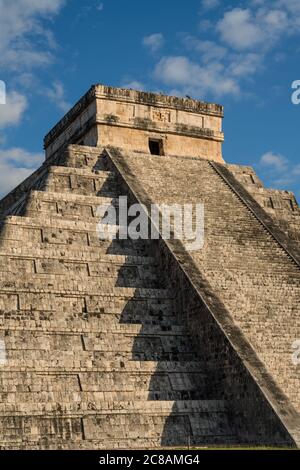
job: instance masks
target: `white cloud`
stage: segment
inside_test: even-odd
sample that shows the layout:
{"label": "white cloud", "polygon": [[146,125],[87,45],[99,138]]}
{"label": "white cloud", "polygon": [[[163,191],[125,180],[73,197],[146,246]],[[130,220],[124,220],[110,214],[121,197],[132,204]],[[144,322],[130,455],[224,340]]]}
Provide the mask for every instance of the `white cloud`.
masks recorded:
{"label": "white cloud", "polygon": [[43,157],[43,153],[35,153],[29,152],[24,149],[18,147],[14,147],[9,149],[4,150],[0,150],[0,159],[1,163],[7,163],[12,164],[18,167],[22,167],[28,169],[34,168],[42,162]]}
{"label": "white cloud", "polygon": [[[47,48],[48,46],[53,44],[51,33],[40,24],[40,18],[48,19],[59,11],[65,0],[0,0],[0,9],[1,13],[0,20],[0,64],[7,69],[18,70],[24,67],[28,68],[49,63],[53,59]],[[46,47],[36,46],[37,41],[37,37],[44,42]]]}
{"label": "white cloud", "polygon": [[164,37],[162,33],[156,33],[152,34],[143,38],[143,45],[149,48],[151,52],[155,52],[157,51],[163,46],[164,42]]}
{"label": "white cloud", "polygon": [[56,81],[52,84],[51,88],[45,89],[44,92],[48,97],[61,111],[65,113],[66,112],[71,108],[71,104],[66,100],[65,95],[65,90],[63,85],[60,81]]}
{"label": "white cloud", "polygon": [[[248,6],[246,7],[223,8],[217,20],[203,18],[199,27],[202,31],[210,28],[210,40],[192,36],[186,33],[178,35],[190,54],[180,53],[175,56],[162,57],[155,67],[154,75],[157,80],[172,87],[181,94],[189,94],[203,98],[203,93],[218,97],[226,94],[237,95],[248,94],[244,91],[246,82],[251,83],[258,72],[264,69],[267,59],[271,57],[275,60],[284,60],[284,56],[276,48],[282,38],[295,34],[300,34],[300,0],[253,0],[239,3]],[[205,0],[201,3],[204,10],[214,6],[221,6],[221,2],[216,2],[212,0]]]}
{"label": "white cloud", "polygon": [[264,166],[266,166],[276,170],[280,170],[280,171],[286,168],[288,163],[288,161],[286,158],[279,154],[277,154],[271,151],[269,151],[261,156],[260,160],[260,164]]}
{"label": "white cloud", "polygon": [[287,190],[290,190],[293,185],[299,183],[300,175],[300,164],[294,164],[288,160],[285,156],[280,154],[270,151],[262,155],[259,161],[258,170],[261,174],[264,180],[267,181],[270,186],[274,188],[279,188]]}
{"label": "white cloud", "polygon": [[230,59],[227,68],[227,73],[233,78],[237,80],[243,77],[248,78],[257,72],[257,71],[262,65],[262,61],[263,57],[259,54],[255,53],[243,53],[241,54],[234,54],[230,55]]}
{"label": "white cloud", "polygon": [[6,102],[6,83],[4,81],[0,80],[0,105],[4,105]]}
{"label": "white cloud", "polygon": [[217,8],[215,7],[219,6],[220,2],[219,0],[202,0],[202,2],[201,4],[203,9],[209,10],[210,9]]}
{"label": "white cloud", "polygon": [[221,20],[217,23],[217,29],[220,33],[223,41],[235,49],[248,49],[260,43],[264,37],[263,32],[260,27],[256,23],[255,19],[249,9],[234,8],[233,10],[226,12]]}
{"label": "white cloud", "polygon": [[42,163],[44,156],[42,153],[32,153],[20,148],[9,148],[11,149],[0,150],[0,197],[7,193],[20,183],[26,178]]}
{"label": "white cloud", "polygon": [[290,12],[295,16],[298,16],[296,15],[300,14],[300,5],[299,0],[277,0],[276,2],[275,0],[275,5],[279,8],[285,9]]}
{"label": "white cloud", "polygon": [[101,3],[97,5],[96,10],[101,11],[104,9],[104,3]]}
{"label": "white cloud", "polygon": [[[0,149],[0,196],[2,196],[9,191],[32,173],[37,166],[39,166],[43,158],[43,153],[32,153],[17,147],[6,149]],[[27,106],[27,100],[24,96],[16,92],[7,93],[7,105],[0,105],[0,130],[6,127],[16,125],[20,122]],[[4,145],[6,140],[4,135],[0,133],[0,144]]]}
{"label": "white cloud", "polygon": [[188,49],[193,50],[201,54],[201,59],[205,62],[209,62],[215,60],[219,61],[223,59],[226,55],[228,51],[227,48],[215,42],[208,40],[200,40],[192,36],[188,35],[181,35],[184,43]]}
{"label": "white cloud", "polygon": [[0,198],[4,197],[8,193],[13,189],[25,179],[33,172],[29,170],[22,168],[16,168],[10,165],[4,164],[0,162]]}
{"label": "white cloud", "polygon": [[217,23],[216,28],[220,35],[222,41],[231,47],[238,50],[242,50],[262,48],[264,51],[274,47],[283,34],[290,34],[297,19],[297,15],[290,15],[289,10],[283,7],[278,8],[280,2],[267,2],[259,4],[255,3],[253,4],[259,8],[235,8],[226,12],[222,18]]}
{"label": "white cloud", "polygon": [[201,41],[196,38],[189,36],[183,36],[183,40],[188,49],[199,54],[199,61],[193,61],[186,56],[171,56],[163,57],[156,66],[154,72],[154,77],[169,86],[174,87],[177,91],[181,89],[181,95],[188,94],[198,98],[208,94],[214,97],[218,97],[226,95],[240,95],[241,80],[248,80],[262,65],[262,55],[252,52],[233,52],[227,48],[219,44],[212,41]]}
{"label": "white cloud", "polygon": [[258,12],[258,20],[264,25],[266,29],[268,34],[275,34],[279,33],[284,32],[287,25],[288,21],[287,13],[285,11],[277,10],[269,10],[267,11],[263,9]]}
{"label": "white cloud", "polygon": [[22,72],[24,73],[17,74],[14,78],[14,84],[15,88],[20,89],[24,89],[29,90],[33,88],[38,88],[41,86],[39,80],[35,74],[30,72]]}
{"label": "white cloud", "polygon": [[155,68],[154,75],[157,79],[170,86],[181,88],[182,94],[185,94],[197,97],[210,93],[216,96],[221,96],[227,94],[233,94],[238,95],[240,90],[237,82],[227,75],[223,65],[216,62],[212,62],[203,66],[196,63],[184,56],[169,56],[161,59]]}
{"label": "white cloud", "polygon": [[132,89],[140,91],[143,91],[145,88],[144,84],[142,82],[135,80],[130,80],[132,81],[127,81],[123,82],[122,86],[123,88]]}
{"label": "white cloud", "polygon": [[298,164],[294,166],[292,170],[292,175],[299,178],[300,176],[300,164]]}
{"label": "white cloud", "polygon": [[27,106],[27,100],[25,96],[17,92],[14,91],[6,94],[6,105],[0,105],[0,129],[12,125],[17,125],[20,121]]}
{"label": "white cloud", "polygon": [[[27,45],[23,44],[21,49],[6,49],[0,58],[0,65],[14,72],[20,72],[23,70],[28,70],[37,67],[45,66],[51,63],[53,59],[51,53],[47,51],[42,51],[26,50]],[[1,45],[0,48],[1,51]]]}
{"label": "white cloud", "polygon": [[191,81],[199,74],[200,68],[197,64],[191,62],[187,57],[181,56],[171,56],[162,58],[156,67],[155,72],[155,76],[163,81],[169,85],[185,85]]}
{"label": "white cloud", "polygon": [[199,28],[201,31],[202,32],[206,32],[214,28],[213,22],[207,19],[202,19],[199,23]]}
{"label": "white cloud", "polygon": [[[21,122],[28,104],[27,99],[20,91],[26,89],[37,90],[35,76],[31,73],[33,68],[47,65],[55,59],[51,51],[56,45],[52,32],[45,25],[58,13],[66,0],[0,0],[0,68],[5,69],[9,88],[17,87],[18,91],[10,91],[6,96],[6,105],[0,105],[0,131],[7,127],[17,125]],[[28,152],[19,148],[11,148],[0,151],[0,191],[2,195],[8,191],[29,175],[42,162],[42,154]],[[61,108],[67,106],[62,89],[58,81],[49,92],[49,97],[56,100]],[[0,142],[3,147],[6,142],[6,136],[1,132],[0,137]]]}

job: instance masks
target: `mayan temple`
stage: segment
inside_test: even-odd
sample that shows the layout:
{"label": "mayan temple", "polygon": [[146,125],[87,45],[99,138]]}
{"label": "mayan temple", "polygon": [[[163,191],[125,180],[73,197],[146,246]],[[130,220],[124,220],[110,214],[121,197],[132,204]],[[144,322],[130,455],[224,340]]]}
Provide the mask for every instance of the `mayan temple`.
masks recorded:
{"label": "mayan temple", "polygon": [[[292,359],[294,341],[300,338],[300,211],[293,193],[265,188],[251,167],[225,163],[222,157],[223,129],[223,106],[184,98],[97,85],[92,87],[49,133],[44,140],[46,157],[42,166],[1,201],[0,294],[0,395],[0,449],[147,449],[172,447],[233,446],[272,446],[295,447],[300,445],[300,365]],[[188,250],[185,241],[177,239],[101,239],[98,234],[99,206],[112,204],[118,210],[119,196],[127,196],[130,202],[145,205],[204,204],[205,245],[197,250]]]}

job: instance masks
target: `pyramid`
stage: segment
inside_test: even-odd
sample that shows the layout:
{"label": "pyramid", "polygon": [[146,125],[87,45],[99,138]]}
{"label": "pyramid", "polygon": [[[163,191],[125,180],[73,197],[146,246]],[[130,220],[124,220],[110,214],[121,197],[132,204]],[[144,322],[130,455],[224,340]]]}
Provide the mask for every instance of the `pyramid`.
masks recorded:
{"label": "pyramid", "polygon": [[[46,158],[42,166],[1,201],[0,264],[0,449],[136,449],[221,446],[298,446],[300,442],[299,365],[293,359],[293,344],[300,336],[299,306],[300,290],[300,211],[293,193],[265,188],[251,167],[226,164],[222,157],[222,106],[189,99],[94,85],[45,138]],[[148,209],[154,205],[204,204],[204,245],[189,251],[186,241],[174,238],[99,238],[99,207],[113,207],[120,211],[120,195]]]}

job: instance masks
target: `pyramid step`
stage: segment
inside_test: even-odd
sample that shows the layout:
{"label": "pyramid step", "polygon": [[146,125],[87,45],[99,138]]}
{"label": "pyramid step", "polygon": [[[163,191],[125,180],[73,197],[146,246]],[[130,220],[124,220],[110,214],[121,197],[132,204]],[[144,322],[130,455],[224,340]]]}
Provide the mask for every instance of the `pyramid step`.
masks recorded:
{"label": "pyramid step", "polygon": [[22,276],[26,273],[28,280],[34,281],[40,279],[49,279],[51,282],[56,276],[57,282],[65,282],[65,275],[70,279],[82,281],[84,277],[91,278],[85,281],[94,283],[98,279],[104,281],[109,285],[113,285],[117,287],[142,287],[157,288],[161,287],[157,278],[157,269],[148,263],[144,265],[142,263],[135,265],[127,263],[121,264],[107,262],[103,259],[99,262],[81,262],[75,261],[71,262],[63,258],[57,259],[37,258],[39,259],[29,258],[13,257],[0,254],[0,272],[6,273],[9,279],[14,275]]}
{"label": "pyramid step", "polygon": [[42,188],[42,190],[54,192],[69,192],[77,194],[93,196],[91,195],[114,197],[116,194],[118,188],[116,178],[114,174],[108,171],[97,170],[93,171],[90,169],[82,169],[67,167],[59,167],[51,166],[49,170],[48,176]]}
{"label": "pyramid step", "polygon": [[112,364],[119,360],[124,363],[131,361],[136,362],[149,361],[158,363],[165,362],[191,362],[200,358],[193,352],[152,351],[147,344],[144,351],[126,351],[124,346],[122,350],[118,351],[112,348],[107,351],[96,350],[80,351],[79,349],[75,352],[69,353],[65,351],[52,350],[46,351],[39,349],[23,349],[7,350],[5,353],[5,360],[1,360],[1,369],[7,371],[25,368],[32,370],[54,370],[56,367],[59,372],[66,370],[69,371],[79,370],[88,371],[95,369],[105,367],[105,363],[109,362]]}
{"label": "pyramid step", "polygon": [[[180,400],[176,401],[168,400],[139,400],[123,401],[119,400],[115,401],[101,401],[101,405],[97,410],[92,406],[88,407],[88,403],[80,402],[79,396],[90,398],[92,402],[96,395],[92,393],[87,393],[69,394],[66,390],[66,401],[63,397],[63,392],[57,395],[61,403],[55,402],[53,393],[41,392],[41,399],[35,402],[30,400],[30,395],[34,398],[39,398],[35,393],[21,394],[19,395],[29,399],[28,403],[24,402],[12,402],[8,411],[12,417],[19,417],[26,411],[29,416],[39,418],[42,413],[57,415],[61,414],[80,417],[89,421],[95,422],[95,418],[103,422],[103,426],[106,427],[105,423],[124,422],[124,418],[136,417],[138,413],[141,420],[149,420],[146,418],[155,416],[163,418],[167,417],[171,414],[185,416],[196,414],[218,414],[222,415],[226,413],[228,409],[228,405],[225,400],[203,399],[205,400]],[[5,418],[0,410],[0,420]],[[74,399],[77,403],[71,404]],[[82,408],[77,407],[79,402]],[[49,405],[46,403],[49,399]],[[26,408],[27,404],[27,410],[21,408]],[[32,409],[30,405],[32,402]]]}
{"label": "pyramid step", "polygon": [[101,203],[115,203],[117,206],[119,201],[118,197],[112,198],[110,197],[92,196],[60,192],[58,192],[32,190],[29,195],[28,202],[30,204],[37,204],[37,209],[43,212],[48,212],[49,208],[47,207],[43,207],[43,204],[48,203],[54,203],[59,204],[70,203],[70,205],[89,205],[97,207]]}
{"label": "pyramid step", "polygon": [[22,292],[18,293],[12,292],[0,293],[0,313],[2,318],[16,318],[18,320],[55,321],[63,325],[67,321],[81,320],[96,322],[100,325],[100,319],[106,318],[108,322],[117,320],[117,323],[142,323],[148,319],[169,319],[174,318],[174,307],[171,299],[163,298],[149,298],[149,295],[143,298],[138,298],[136,289],[134,297],[116,296],[116,291],[114,288],[114,295],[85,295],[71,294],[57,295],[53,293]]}
{"label": "pyramid step", "polygon": [[[17,393],[30,394],[44,392],[57,392],[61,393],[78,392],[134,392],[137,394],[140,392],[146,393],[164,391],[196,391],[200,389],[207,377],[207,372],[200,369],[196,371],[152,371],[153,370],[139,372],[135,371],[103,371],[73,374],[67,373],[56,374],[19,372],[13,371],[0,373],[0,393]],[[6,401],[12,403],[12,399]]]}
{"label": "pyramid step", "polygon": [[[178,448],[192,450],[206,449],[220,447],[219,449],[240,447],[244,448],[245,446],[236,435],[208,436],[200,436],[195,438],[190,436],[180,437],[176,437],[170,433],[169,437],[158,437],[149,439],[145,438],[135,438],[135,439],[123,437],[116,439],[88,439],[77,441],[44,437],[29,440],[13,438],[8,440],[1,441],[0,450],[96,450],[105,450],[109,449],[122,451],[131,449],[136,450],[170,449],[178,451]],[[263,441],[263,435],[259,443],[256,435],[253,441],[247,440],[249,446],[261,446]],[[282,442],[282,447],[285,447],[285,442]],[[266,445],[271,444],[267,440]]]}
{"label": "pyramid step", "polygon": [[32,241],[26,241],[26,244],[20,248],[20,241],[8,239],[1,240],[1,232],[0,235],[0,251],[7,254],[14,253],[21,253],[25,256],[29,256],[33,257],[36,252],[40,254],[44,253],[45,257],[52,257],[53,253],[57,258],[58,254],[67,259],[71,258],[74,259],[78,253],[77,261],[82,260],[91,259],[96,260],[105,256],[115,256],[119,259],[130,258],[146,258],[148,254],[148,251],[143,243],[139,241],[123,240],[103,241],[100,243],[98,239],[94,245],[86,244],[78,246],[78,244],[73,244],[74,240],[70,238],[62,240],[58,243],[52,243],[52,239],[45,239],[44,242]]}
{"label": "pyramid step", "polygon": [[58,175],[64,175],[71,176],[76,175],[85,177],[89,178],[91,177],[106,178],[110,178],[114,181],[117,181],[115,173],[110,171],[104,170],[98,170],[91,168],[81,168],[62,166],[57,166],[53,165],[49,167],[49,174]]}
{"label": "pyramid step", "polygon": [[20,351],[48,351],[51,353],[58,350],[62,352],[72,350],[74,354],[83,351],[101,352],[105,353],[110,352],[124,352],[129,354],[131,352],[133,356],[144,353],[147,354],[169,354],[174,353],[178,355],[192,353],[191,340],[189,336],[180,332],[164,331],[151,331],[146,334],[141,327],[140,334],[119,332],[115,333],[109,332],[84,334],[52,333],[39,333],[32,331],[23,331],[6,332],[3,341],[5,345],[7,359],[11,352]]}
{"label": "pyramid step", "polygon": [[104,169],[103,147],[98,146],[96,147],[81,146],[75,145],[70,145],[61,157],[59,163],[62,166],[77,168]]}
{"label": "pyramid step", "polygon": [[[166,372],[171,373],[198,373],[207,369],[207,363],[202,361],[193,359],[188,361],[159,361],[144,361],[128,359],[124,354],[115,354],[107,353],[103,361],[97,365],[93,365],[93,367],[80,367],[77,363],[75,368],[73,364],[69,364],[67,368],[61,367],[56,368],[49,364],[43,367],[35,360],[35,367],[32,362],[29,368],[25,368],[19,364],[11,365],[5,368],[5,364],[1,365],[0,377],[11,376],[11,374],[18,374],[20,378],[24,374],[37,374],[41,375],[50,374],[67,376],[77,374],[110,372],[124,373],[128,372],[133,373],[151,373],[153,374]],[[85,353],[85,356],[93,357],[92,353]],[[213,361],[210,365],[214,366]]]}
{"label": "pyramid step", "polygon": [[44,311],[32,310],[4,311],[0,309],[0,327],[1,331],[11,330],[14,331],[34,329],[36,331],[62,332],[93,333],[101,331],[110,331],[118,329],[120,325],[124,324],[124,327],[131,332],[137,328],[150,326],[173,331],[173,328],[181,328],[179,321],[172,311],[171,306],[166,306],[163,314],[156,311],[152,311],[148,306],[146,310],[141,310],[138,312],[112,313],[91,313],[83,312],[83,308],[77,312]]}
{"label": "pyramid step", "polygon": [[[30,335],[37,337],[41,337],[41,335],[49,336],[60,335],[64,336],[68,335],[73,336],[84,335],[88,335],[92,337],[102,334],[119,335],[130,335],[163,336],[173,335],[174,336],[182,336],[190,334],[186,326],[173,324],[175,323],[171,319],[168,326],[144,324],[137,324],[114,322],[103,323],[100,321],[89,326],[89,332],[82,328],[79,332],[77,328],[63,329],[59,323],[53,329],[47,324],[47,331],[43,326],[37,327],[31,327],[29,321],[25,330],[23,326],[18,325],[13,328],[6,328],[6,325],[0,326],[0,337],[5,333],[6,337],[14,337]],[[88,325],[87,320],[83,324]]]}
{"label": "pyramid step", "polygon": [[103,351],[99,350],[93,351],[94,350],[83,351],[79,349],[70,352],[66,351],[52,350],[47,351],[40,349],[24,349],[6,350],[5,360],[1,366],[1,370],[14,370],[15,368],[42,369],[46,370],[56,368],[60,371],[65,370],[78,370],[83,369],[87,371],[93,368],[101,367],[105,362],[115,362],[117,357],[120,362],[139,361],[172,362],[189,362],[197,359],[196,353],[183,351],[177,352],[151,350],[147,344],[145,344],[145,350],[133,352],[128,350],[124,347],[119,351],[112,349]]}
{"label": "pyramid step", "polygon": [[[60,274],[64,272],[64,269],[61,269],[61,265],[71,264],[76,265],[76,263],[80,264],[89,263],[92,267],[91,272],[96,272],[96,266],[99,267],[99,271],[107,274],[113,270],[125,267],[137,267],[142,274],[144,269],[152,273],[156,273],[156,260],[152,257],[141,257],[129,256],[102,254],[98,251],[95,253],[86,253],[83,259],[80,252],[78,258],[71,252],[62,252],[54,250],[46,256],[45,251],[36,251],[35,255],[27,255],[25,250],[21,250],[17,253],[0,251],[0,270],[4,270],[6,265],[8,271],[16,270],[16,272],[25,271],[27,267],[29,272],[53,274]],[[35,261],[38,266],[33,270],[29,265]]]}
{"label": "pyramid step", "polygon": [[[142,440],[151,442],[160,440],[160,445],[181,445],[187,442],[194,443],[214,442],[219,438],[231,440],[235,439],[232,422],[230,426],[226,402],[213,400],[204,400],[202,401],[182,401],[174,402],[152,401],[107,403],[101,411],[91,412],[75,416],[51,416],[27,415],[5,416],[0,418],[1,430],[4,443],[11,441],[22,443],[23,439],[30,441],[50,441],[59,437],[66,440],[78,441],[87,440],[107,441],[114,440],[122,444],[126,435],[126,442],[131,443],[130,447],[134,447],[136,441]],[[49,406],[49,412],[53,412]]]}
{"label": "pyramid step", "polygon": [[[28,300],[31,296],[34,303],[37,296],[45,305],[45,300],[50,300],[49,306],[57,300],[60,301],[59,296],[70,295],[77,297],[80,295],[95,296],[98,292],[101,286],[101,296],[106,297],[117,298],[121,297],[129,300],[136,299],[173,299],[174,292],[170,289],[150,288],[117,287],[109,283],[96,278],[88,280],[88,285],[85,285],[84,280],[72,279],[50,275],[46,278],[27,275],[29,279],[24,280],[8,274],[5,280],[0,279],[0,306],[2,302],[2,294],[4,294],[4,303],[7,295],[11,293],[18,294],[23,299],[25,294]],[[21,309],[28,308],[21,306]],[[45,298],[43,299],[43,293]]]}
{"label": "pyramid step", "polygon": [[12,291],[19,292],[26,289],[31,292],[38,292],[42,290],[46,292],[64,293],[68,292],[87,293],[87,294],[99,292],[100,288],[104,295],[110,294],[118,296],[137,297],[146,297],[171,298],[174,292],[168,291],[154,279],[140,278],[138,271],[133,268],[123,268],[119,272],[115,272],[115,277],[106,275],[99,270],[93,273],[94,277],[89,275],[88,266],[79,264],[75,266],[75,273],[65,274],[39,274],[41,273],[32,274],[26,273],[26,280],[23,273],[6,272],[5,279],[0,279],[0,291]]}
{"label": "pyramid step", "polygon": [[59,391],[19,392],[0,392],[0,415],[27,412],[30,414],[36,411],[41,413],[52,406],[53,412],[57,411],[58,407],[65,413],[76,413],[79,409],[83,412],[89,411],[91,408],[95,411],[102,411],[104,401],[145,401],[149,400],[156,401],[168,400],[172,401],[187,400],[201,400],[206,399],[208,395],[212,398],[218,398],[214,393],[208,394],[204,375],[197,389],[175,390],[163,388],[163,380],[161,386],[157,385],[157,390],[152,382],[157,383],[160,379],[155,375],[149,379],[151,389],[149,391],[146,385],[140,386],[138,390],[134,389],[129,385],[128,387],[112,386],[109,390],[79,391],[81,390],[74,391],[64,390]]}
{"label": "pyramid step", "polygon": [[28,233],[31,229],[34,232],[46,228],[50,229],[73,230],[77,232],[92,232],[96,231],[97,222],[88,223],[85,221],[75,220],[77,221],[68,220],[57,218],[51,218],[49,215],[45,218],[42,213],[40,216],[35,218],[23,216],[19,216],[11,215],[6,217],[2,222],[1,229],[9,234],[13,234],[19,228],[24,230],[27,229]]}
{"label": "pyramid step", "polygon": [[32,191],[25,208],[25,215],[28,217],[55,217],[70,220],[85,220],[90,222],[99,221],[99,206],[112,206],[118,208],[119,199],[115,198],[90,196],[85,196],[71,193],[53,192]]}
{"label": "pyramid step", "polygon": [[81,390],[68,391],[47,391],[31,392],[0,392],[0,415],[5,414],[18,413],[26,411],[30,413],[37,411],[41,412],[45,409],[46,405],[53,405],[53,411],[55,411],[54,405],[61,403],[64,413],[74,413],[79,409],[84,412],[90,409],[93,402],[93,410],[101,411],[103,401],[145,401],[149,400],[156,401],[168,400],[172,401],[185,400],[198,400],[205,399],[209,396],[215,398],[214,393],[208,394],[204,374],[202,380],[197,389],[175,390],[171,390],[158,385],[152,384],[152,382],[158,383],[159,379],[155,375],[149,379],[151,389],[148,389],[146,385],[141,386],[139,390],[134,390],[129,384],[128,388],[119,386],[113,386],[108,390],[80,391]]}
{"label": "pyramid step", "polygon": [[119,370],[120,368],[124,370],[131,370],[131,367],[136,367],[139,362],[149,362],[156,363],[156,367],[160,369],[162,362],[179,362],[183,365],[187,362],[200,360],[195,353],[189,352],[169,352],[148,350],[146,349],[139,352],[110,350],[112,351],[85,351],[79,349],[61,351],[57,350],[30,349],[6,350],[5,355],[5,360],[2,360],[1,371],[26,370],[57,371],[61,372],[68,371],[90,371],[96,369],[100,369]]}
{"label": "pyramid step", "polygon": [[110,256],[146,258],[149,251],[141,240],[134,241],[130,240],[101,241],[93,234],[91,242],[87,234],[88,242],[83,244],[77,243],[81,240],[74,240],[74,236],[66,237],[65,240],[62,239],[58,242],[54,239],[45,238],[44,242],[32,241],[26,241],[26,243],[20,251],[21,240],[1,239],[0,233],[0,250],[7,254],[12,253],[18,253],[22,252],[26,256],[34,256],[35,252],[45,253],[45,257],[51,257],[52,253],[60,254],[61,253],[66,254],[66,258],[70,257],[74,258],[78,252],[78,260],[84,260],[87,258],[96,260],[100,257],[108,255]]}
{"label": "pyramid step", "polygon": [[[24,259],[46,261],[52,261],[55,263],[59,261],[78,263],[79,262],[86,262],[103,263],[111,265],[123,265],[134,266],[155,265],[156,261],[154,257],[148,256],[136,256],[112,254],[104,254],[100,252],[98,248],[88,247],[85,249],[80,249],[69,246],[63,248],[39,244],[41,245],[36,245],[35,250],[30,251],[28,247],[23,245],[14,247],[0,246],[0,258],[5,257],[10,258],[10,260],[19,258]],[[6,264],[4,260],[2,264]]]}
{"label": "pyramid step", "polygon": [[[54,245],[61,249],[71,245],[85,249],[88,247],[97,247],[102,253],[128,255],[145,255],[146,251],[146,246],[143,240],[137,240],[127,239],[121,240],[101,239],[97,231],[97,224],[74,220],[74,221],[55,218],[51,219],[50,217],[46,219],[15,216],[8,216],[2,223],[0,234],[0,249],[4,249],[7,247],[17,246],[21,243],[25,244],[30,248],[39,247],[41,244]],[[118,230],[117,226],[109,226],[109,229],[115,234]]]}

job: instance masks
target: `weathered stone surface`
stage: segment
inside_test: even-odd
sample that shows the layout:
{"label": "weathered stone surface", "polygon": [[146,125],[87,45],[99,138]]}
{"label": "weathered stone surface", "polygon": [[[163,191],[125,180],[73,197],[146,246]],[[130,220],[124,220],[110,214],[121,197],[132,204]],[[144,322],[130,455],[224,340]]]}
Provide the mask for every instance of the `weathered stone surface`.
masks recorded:
{"label": "weathered stone surface", "polygon": [[[217,104],[201,102],[186,98],[180,98],[103,86],[95,85],[88,92],[50,132],[45,139],[46,158],[52,157],[62,150],[67,144],[76,143],[93,146],[99,145],[104,146],[115,145],[126,149],[144,152],[149,152],[149,139],[161,140],[163,154],[168,155],[197,156],[222,161],[221,145],[224,139],[222,129],[223,107]],[[89,163],[93,162],[90,156]]]}
{"label": "weathered stone surface", "polygon": [[[107,153],[110,167],[114,168],[142,204],[168,204],[205,203],[205,244],[201,250],[192,251],[187,259],[187,273],[191,272],[192,264],[198,269],[198,276],[205,276],[205,280],[214,294],[222,302],[228,313],[228,320],[232,322],[236,343],[243,353],[241,341],[245,339],[257,357],[250,371],[257,374],[257,382],[261,384],[263,367],[263,375],[269,378],[263,386],[269,388],[271,403],[279,409],[284,401],[286,407],[281,416],[290,413],[290,425],[296,439],[299,434],[299,411],[300,407],[298,366],[292,363],[292,344],[300,335],[299,313],[300,273],[299,265],[290,258],[300,259],[297,246],[292,246],[290,252],[276,240],[280,239],[284,241],[285,235],[280,236],[277,224],[268,223],[269,231],[262,222],[263,208],[256,213],[251,214],[248,205],[234,193],[217,171],[213,163],[198,159],[189,158],[189,165],[180,157],[157,159],[123,151],[110,149]],[[186,258],[184,247],[171,244],[169,249],[173,251],[179,262]],[[246,352],[244,356],[245,362],[249,359]]]}
{"label": "weathered stone surface", "polygon": [[245,167],[237,165],[226,165],[229,170],[233,173],[236,179],[243,184],[247,190],[273,219],[280,229],[286,233],[291,240],[294,240],[299,243],[300,239],[300,209],[293,193],[288,191],[283,191],[264,188],[261,182],[251,167]]}
{"label": "weathered stone surface", "polygon": [[[47,159],[42,167],[0,202],[0,339],[5,348],[5,359],[0,366],[0,448],[5,449],[60,449],[147,448],[170,446],[252,444],[299,445],[299,372],[291,361],[291,343],[299,334],[299,307],[300,271],[297,262],[297,229],[299,209],[292,194],[267,192],[250,169],[222,164],[268,213],[271,221],[266,227],[252,204],[252,213],[239,194],[238,185],[234,190],[208,159],[220,162],[222,106],[193,101],[98,86],[92,89],[46,137]],[[96,233],[97,207],[103,203],[118,206],[118,195],[127,195],[135,202],[205,202],[205,248],[189,253],[181,242],[158,240],[128,240],[100,241]],[[165,156],[150,156],[147,139],[158,135],[164,141]],[[283,247],[272,232],[273,223],[276,230],[283,229],[282,237],[296,242]],[[102,147],[66,144],[81,141]],[[123,149],[115,149],[112,145],[122,145]]]}

